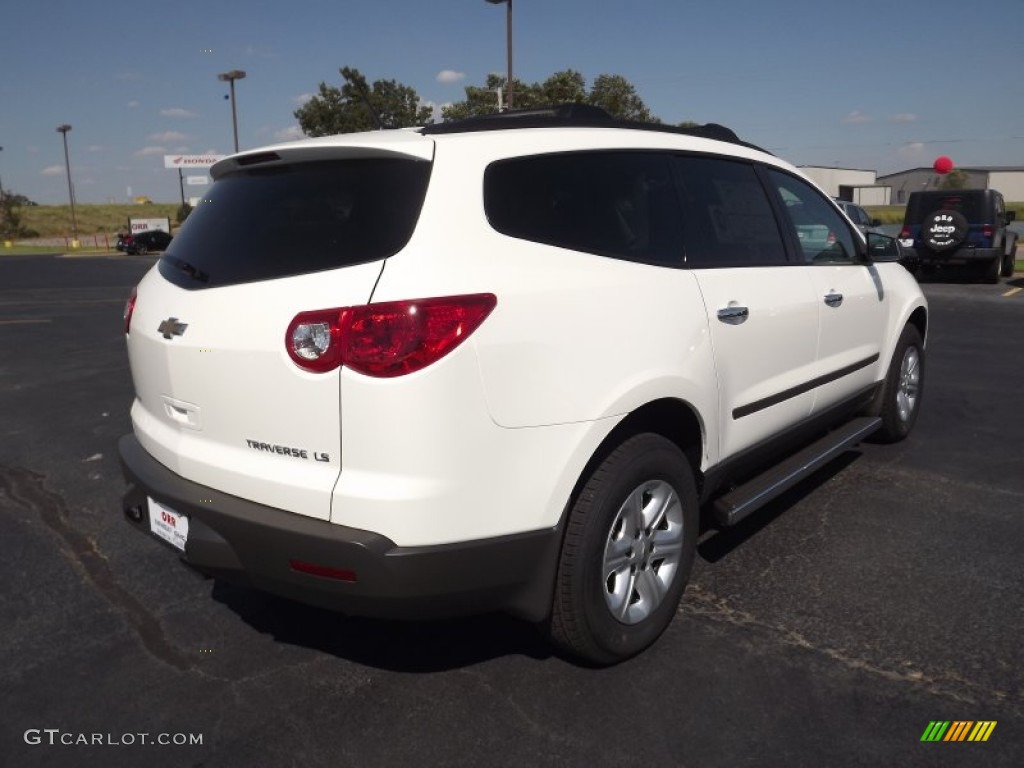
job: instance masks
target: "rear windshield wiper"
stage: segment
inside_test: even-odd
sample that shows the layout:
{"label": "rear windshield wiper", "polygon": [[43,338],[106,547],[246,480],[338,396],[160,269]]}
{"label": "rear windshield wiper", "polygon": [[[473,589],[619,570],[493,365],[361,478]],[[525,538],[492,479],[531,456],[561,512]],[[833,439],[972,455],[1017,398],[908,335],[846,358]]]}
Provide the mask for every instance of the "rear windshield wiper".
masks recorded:
{"label": "rear windshield wiper", "polygon": [[206,283],[209,283],[209,275],[193,265],[185,261],[172,256],[165,255],[165,259],[176,269],[189,275],[194,280]]}

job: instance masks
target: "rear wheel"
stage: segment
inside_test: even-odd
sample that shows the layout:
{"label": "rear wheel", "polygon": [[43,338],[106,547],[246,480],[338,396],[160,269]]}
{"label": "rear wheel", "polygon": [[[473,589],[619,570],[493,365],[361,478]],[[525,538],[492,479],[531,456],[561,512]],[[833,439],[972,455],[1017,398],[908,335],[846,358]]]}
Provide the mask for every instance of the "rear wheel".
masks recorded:
{"label": "rear wheel", "polygon": [[1015,252],[1012,251],[1004,257],[1000,275],[1005,278],[1009,278],[1013,276],[1015,267]]}
{"label": "rear wheel", "polygon": [[1004,256],[999,256],[992,260],[992,261],[988,266],[986,272],[986,282],[996,284],[999,282],[1001,274],[1004,268]]}
{"label": "rear wheel", "polygon": [[909,435],[916,421],[920,407],[924,386],[925,358],[923,344],[919,330],[909,323],[904,329],[894,351],[882,388],[867,414],[882,417],[882,426],[872,437],[875,441],[887,443],[898,442]]}
{"label": "rear wheel", "polygon": [[149,252],[146,246],[142,244],[138,244],[135,250],[136,254],[141,255],[145,255]]}
{"label": "rear wheel", "polygon": [[550,639],[560,648],[591,663],[603,665],[617,663],[644,650],[660,636],[675,615],[694,560],[698,523],[698,504],[693,473],[685,456],[673,442],[654,434],[640,434],[625,441],[592,472],[571,508],[559,563],[552,614],[549,626]]}

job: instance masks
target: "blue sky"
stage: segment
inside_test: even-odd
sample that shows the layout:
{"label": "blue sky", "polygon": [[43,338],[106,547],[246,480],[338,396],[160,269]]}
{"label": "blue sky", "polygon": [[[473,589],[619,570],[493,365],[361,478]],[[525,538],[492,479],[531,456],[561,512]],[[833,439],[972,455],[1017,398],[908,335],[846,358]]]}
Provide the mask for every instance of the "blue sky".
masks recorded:
{"label": "blue sky", "polygon": [[[323,80],[338,85],[340,66],[355,66],[370,79],[393,79],[415,88],[424,101],[441,104],[462,99],[465,85],[480,85],[489,72],[505,72],[505,8],[477,0],[346,0],[146,2],[37,0],[7,4],[0,22],[0,177],[4,186],[46,204],[66,201],[63,149],[56,125],[67,122],[76,199],[82,203],[126,200],[127,188],[161,202],[178,198],[177,174],[163,168],[163,153],[228,152],[232,146],[230,107],[216,73],[239,67],[249,76],[236,84],[241,147],[249,148],[299,135],[292,112]],[[791,162],[892,171],[928,164],[944,153],[960,165],[1024,165],[1024,47],[1018,29],[1024,7],[1019,0],[991,0],[985,3],[944,0],[718,0],[712,3],[677,0],[514,0],[515,77],[530,83],[571,67],[591,80],[600,73],[620,73],[632,82],[653,113],[665,121],[719,122]]]}

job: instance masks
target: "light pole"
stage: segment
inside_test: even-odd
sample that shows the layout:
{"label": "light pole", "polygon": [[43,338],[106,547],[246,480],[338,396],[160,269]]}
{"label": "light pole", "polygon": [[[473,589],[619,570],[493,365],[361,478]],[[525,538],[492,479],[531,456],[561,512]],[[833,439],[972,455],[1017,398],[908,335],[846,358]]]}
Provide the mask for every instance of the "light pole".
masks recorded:
{"label": "light pole", "polygon": [[235,81],[246,77],[246,72],[241,70],[236,69],[225,73],[221,73],[217,76],[219,80],[229,82],[230,90],[230,96],[232,115],[234,143],[234,149],[237,154],[239,150],[237,120],[237,116],[235,102]]}
{"label": "light pole", "polygon": [[72,126],[68,124],[61,124],[55,130],[62,134],[66,166],[69,194],[69,198],[71,209],[73,235],[72,237],[73,247],[77,247],[77,224],[75,210],[75,203],[71,178],[70,166],[67,139],[67,132],[71,130]]}
{"label": "light pole", "polygon": [[[5,242],[6,245],[8,234],[6,230],[6,226],[3,220],[5,213],[3,188],[2,187],[2,180],[0,180],[0,234]],[[1,153],[4,147],[0,146],[0,151]]]}
{"label": "light pole", "polygon": [[507,4],[507,108],[512,109],[514,104],[513,89],[513,54],[512,31],[512,0],[487,0],[488,3],[498,5],[503,4]]}

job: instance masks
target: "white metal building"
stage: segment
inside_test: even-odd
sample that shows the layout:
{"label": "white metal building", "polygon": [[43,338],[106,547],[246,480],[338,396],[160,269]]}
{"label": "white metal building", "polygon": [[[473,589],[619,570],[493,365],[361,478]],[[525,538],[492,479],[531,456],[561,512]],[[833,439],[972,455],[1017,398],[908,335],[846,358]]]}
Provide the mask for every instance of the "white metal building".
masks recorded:
{"label": "white metal building", "polygon": [[[1007,202],[1024,202],[1024,166],[977,166],[958,168],[967,174],[967,188],[976,189],[995,189],[1002,193]],[[940,188],[944,177],[938,174],[930,167],[920,167],[877,177],[878,184],[890,186],[892,193],[892,204],[905,204],[910,192]]]}
{"label": "white metal building", "polygon": [[800,170],[821,187],[826,193],[832,197],[863,205],[890,205],[890,188],[886,185],[878,185],[876,170],[847,169],[832,167],[800,166]]}

